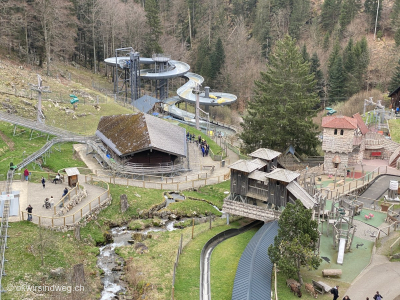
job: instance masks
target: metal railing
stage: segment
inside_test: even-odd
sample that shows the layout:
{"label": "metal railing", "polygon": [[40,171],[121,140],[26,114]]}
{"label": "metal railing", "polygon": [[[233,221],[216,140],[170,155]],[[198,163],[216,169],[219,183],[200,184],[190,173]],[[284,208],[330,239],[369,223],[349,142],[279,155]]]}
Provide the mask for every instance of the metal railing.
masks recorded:
{"label": "metal railing", "polygon": [[[0,267],[0,298],[1,300],[1,295],[3,291],[2,286],[2,277],[6,275],[5,271],[5,267],[4,263],[8,260],[5,259],[5,251],[7,247],[8,229],[9,226],[8,223],[10,204],[10,200],[5,198],[4,202],[3,211],[1,222],[0,235],[0,260],[1,258]],[[9,170],[7,174],[7,178],[6,193],[8,194],[12,193],[12,185],[14,170]]]}

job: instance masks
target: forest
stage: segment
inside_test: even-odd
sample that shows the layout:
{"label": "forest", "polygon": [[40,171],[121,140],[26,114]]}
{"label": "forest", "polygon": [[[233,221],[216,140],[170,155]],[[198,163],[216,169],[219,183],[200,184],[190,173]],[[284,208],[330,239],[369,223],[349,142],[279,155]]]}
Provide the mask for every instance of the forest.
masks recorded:
{"label": "forest", "polygon": [[207,0],[2,0],[0,4],[0,45],[2,53],[12,55],[23,63],[40,67],[50,77],[57,73],[56,63],[73,63],[90,69],[94,73],[109,76],[109,71],[103,63],[104,58],[113,56],[117,48],[132,47],[145,58],[155,53],[171,54],[172,59],[185,61],[191,65],[193,71],[203,75],[209,87],[237,94],[239,100],[234,109],[243,112],[254,93],[254,83],[269,62],[269,56],[277,41],[288,35],[295,39],[305,61],[310,62],[310,73],[314,73],[317,81],[317,92],[322,104],[327,106],[347,99],[358,92],[377,89],[385,93],[395,88],[399,82],[395,76],[397,64],[399,60],[398,47],[400,43],[400,0]]}

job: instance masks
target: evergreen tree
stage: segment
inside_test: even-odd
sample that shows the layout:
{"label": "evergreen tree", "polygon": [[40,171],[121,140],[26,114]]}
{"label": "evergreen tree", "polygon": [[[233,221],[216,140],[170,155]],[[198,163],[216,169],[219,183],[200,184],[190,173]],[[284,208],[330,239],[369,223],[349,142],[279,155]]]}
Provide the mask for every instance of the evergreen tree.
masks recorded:
{"label": "evergreen tree", "polygon": [[395,2],[394,2],[391,14],[391,21],[393,29],[395,32],[395,41],[397,46],[399,46],[400,44],[400,0],[395,0]]}
{"label": "evergreen tree", "polygon": [[206,39],[202,39],[202,40],[199,45],[197,52],[197,56],[195,66],[195,71],[199,73],[202,68],[202,66],[204,62],[210,55],[210,51],[208,46],[208,42]]}
{"label": "evergreen tree", "polygon": [[216,44],[215,43],[215,48],[212,54],[211,55],[211,60],[210,58],[211,64],[211,74],[210,74],[212,79],[216,79],[216,78],[222,67],[225,61],[225,55],[223,46],[222,41],[219,37]]}
{"label": "evergreen tree", "polygon": [[392,92],[397,89],[400,85],[400,59],[396,67],[393,75],[391,79],[391,81],[389,85],[389,92]]}
{"label": "evergreen tree", "polygon": [[289,22],[289,35],[295,38],[298,38],[300,34],[300,30],[305,21],[307,16],[309,16],[310,2],[309,0],[297,0],[293,1],[290,1],[291,12]]}
{"label": "evergreen tree", "polygon": [[344,89],[345,85],[345,75],[343,67],[343,63],[342,58],[340,54],[340,46],[338,42],[335,45],[333,50],[329,58],[328,69],[328,90],[329,98],[330,102],[344,101],[345,99]]}
{"label": "evergreen tree", "polygon": [[344,31],[347,26],[355,17],[361,8],[361,1],[359,0],[343,0],[339,21],[342,33]]}
{"label": "evergreen tree", "polygon": [[212,68],[212,64],[209,58],[210,57],[205,57],[204,61],[203,62],[200,70],[200,74],[204,77],[206,83],[207,82],[211,82],[211,78],[213,70]]}
{"label": "evergreen tree", "polygon": [[301,267],[307,267],[310,269],[317,269],[321,263],[321,259],[315,253],[318,243],[319,236],[318,229],[318,223],[312,217],[313,211],[304,207],[300,200],[296,200],[295,204],[288,203],[282,213],[278,222],[279,226],[278,233],[274,240],[274,244],[268,248],[268,254],[272,262],[277,264],[278,269],[289,278],[297,277],[300,284],[304,284],[302,278],[300,271]]}
{"label": "evergreen tree", "polygon": [[248,115],[244,117],[242,137],[246,151],[250,152],[260,147],[264,147],[280,151],[284,151],[289,145],[293,145],[299,153],[313,154],[318,142],[316,137],[317,129],[312,119],[317,113],[313,108],[320,102],[314,90],[316,82],[310,71],[309,63],[304,61],[295,41],[289,35],[277,42],[274,52],[270,56],[270,60],[266,72],[261,72],[261,79],[255,82],[255,97],[249,102]]}
{"label": "evergreen tree", "polygon": [[310,61],[310,57],[307,51],[306,45],[304,44],[302,48],[302,53],[301,51],[303,59],[305,62],[309,62]]}
{"label": "evergreen tree", "polygon": [[343,69],[345,73],[346,78],[345,83],[344,94],[349,97],[355,93],[358,92],[359,88],[359,84],[358,79],[355,73],[356,63],[356,61],[353,43],[353,41],[351,37],[346,47],[343,52]]}
{"label": "evergreen tree", "polygon": [[310,63],[310,73],[311,73],[315,74],[316,86],[316,91],[321,100],[325,97],[324,85],[325,87],[324,77],[322,72],[320,68],[320,62],[318,56],[316,52],[314,52],[311,58]]}
{"label": "evergreen tree", "polygon": [[145,5],[145,9],[146,13],[147,23],[151,31],[147,34],[147,38],[145,44],[145,55],[151,57],[152,54],[157,53],[162,53],[162,49],[158,42],[160,37],[162,34],[161,22],[159,16],[159,9],[156,0],[146,0]]}
{"label": "evergreen tree", "polygon": [[329,32],[327,32],[324,37],[323,44],[323,48],[326,52],[327,51],[329,50],[330,42],[330,36]]}
{"label": "evergreen tree", "polygon": [[321,17],[321,25],[323,29],[331,33],[336,24],[340,15],[338,12],[340,12],[341,6],[341,0],[325,0],[322,6]]}
{"label": "evergreen tree", "polygon": [[368,16],[368,20],[370,27],[371,32],[375,31],[374,30],[376,20],[377,8],[378,10],[378,16],[377,31],[378,31],[380,27],[379,23],[381,18],[383,5],[382,4],[383,0],[379,0],[379,10],[378,7],[378,0],[365,0],[364,5],[364,10],[365,12]]}

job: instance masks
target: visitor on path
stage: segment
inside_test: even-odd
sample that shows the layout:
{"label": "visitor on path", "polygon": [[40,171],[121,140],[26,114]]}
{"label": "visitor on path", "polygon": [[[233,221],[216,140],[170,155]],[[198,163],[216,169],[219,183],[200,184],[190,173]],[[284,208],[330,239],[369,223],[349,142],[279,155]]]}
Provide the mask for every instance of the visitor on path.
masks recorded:
{"label": "visitor on path", "polygon": [[31,205],[30,206],[30,203],[26,209],[28,213],[28,217],[27,221],[32,221],[32,211],[33,209]]}
{"label": "visitor on path", "polygon": [[49,201],[51,208],[54,206],[54,199],[52,195],[49,200]]}
{"label": "visitor on path", "polygon": [[344,298],[343,296],[343,300],[351,300],[347,294]]}
{"label": "visitor on path", "polygon": [[[66,186],[64,190],[63,189],[63,194],[61,198],[62,198],[68,194],[68,189]],[[63,202],[61,202],[59,206],[61,208],[63,206]]]}
{"label": "visitor on path", "polygon": [[375,300],[382,300],[383,298],[383,296],[379,294],[379,291],[377,291],[373,298]]}
{"label": "visitor on path", "polygon": [[339,297],[339,290],[338,292],[339,287],[338,285],[334,287],[331,289],[331,294],[333,294],[333,300],[337,300]]}
{"label": "visitor on path", "polygon": [[43,187],[44,189],[45,187],[45,182],[46,182],[44,177],[42,176],[41,182]]}
{"label": "visitor on path", "polygon": [[28,181],[29,177],[29,172],[27,168],[24,170],[24,172],[25,180]]}
{"label": "visitor on path", "polygon": [[204,157],[205,155],[205,149],[203,145],[201,145],[202,156]]}

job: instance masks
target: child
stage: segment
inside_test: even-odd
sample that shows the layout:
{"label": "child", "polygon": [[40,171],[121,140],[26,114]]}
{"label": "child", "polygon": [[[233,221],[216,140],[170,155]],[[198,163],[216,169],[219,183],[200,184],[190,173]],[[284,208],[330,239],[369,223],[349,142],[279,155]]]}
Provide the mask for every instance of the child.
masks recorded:
{"label": "child", "polygon": [[45,187],[45,178],[42,176],[41,182],[43,186],[44,189]]}

